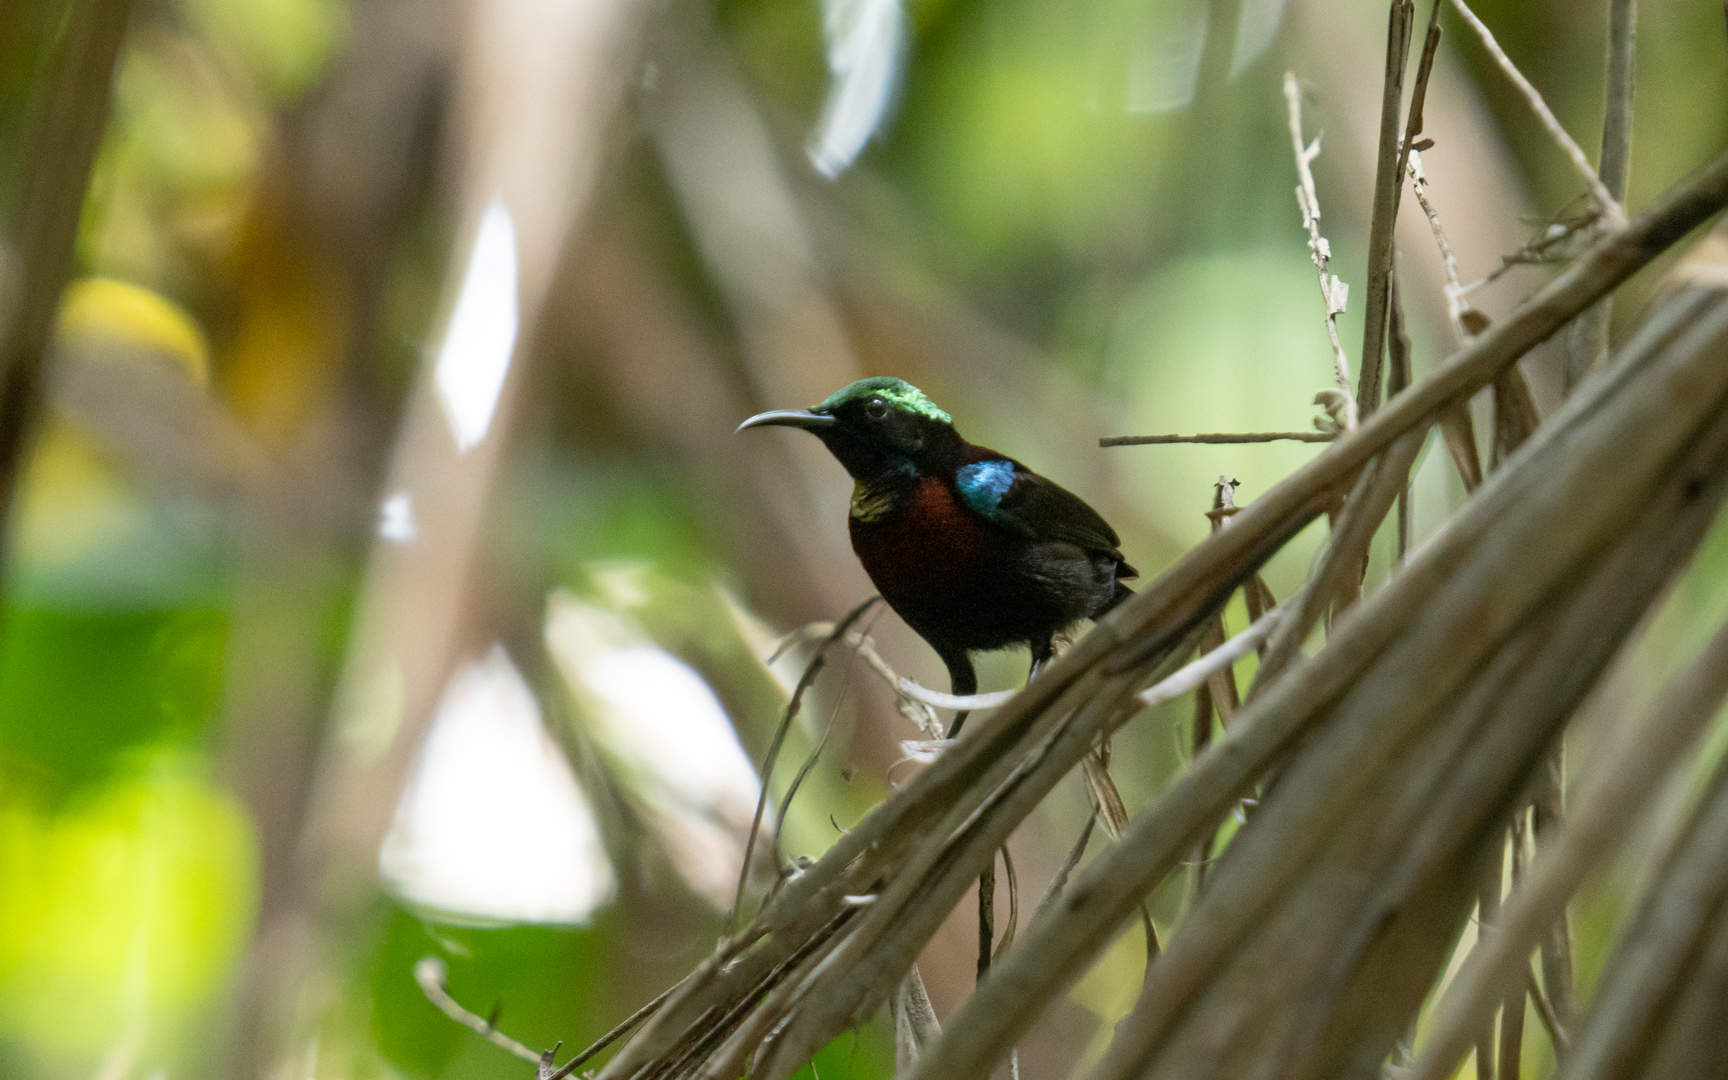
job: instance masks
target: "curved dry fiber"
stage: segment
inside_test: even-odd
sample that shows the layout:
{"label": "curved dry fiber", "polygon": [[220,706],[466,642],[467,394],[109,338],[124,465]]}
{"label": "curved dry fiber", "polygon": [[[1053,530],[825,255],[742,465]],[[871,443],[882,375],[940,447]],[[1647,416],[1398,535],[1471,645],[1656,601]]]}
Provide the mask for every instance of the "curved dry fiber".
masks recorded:
{"label": "curved dry fiber", "polygon": [[[1650,393],[1688,328],[1725,317],[1715,293],[1694,288],[1665,305],[1622,350],[1618,365],[1593,381],[1459,512],[1453,521],[1391,582],[1339,625],[1328,647],[1257,695],[1229,730],[1103,853],[1001,962],[920,1063],[914,1080],[961,1080],[985,1076],[1054,997],[1065,992],[1131,917],[1142,897],[1182,859],[1196,837],[1254,783],[1278,753],[1380,664],[1382,700],[1433,699],[1468,676],[1495,642],[1573,573],[1569,567],[1594,550],[1591,537],[1625,529],[1657,468],[1626,476],[1614,438],[1649,422],[1662,431],[1657,443],[1642,442],[1646,458],[1670,459],[1688,439],[1685,429],[1672,429],[1660,393]],[[1192,991],[1181,956],[1225,948],[1253,917],[1241,914],[1218,930],[1223,882],[1217,882],[1191,924],[1177,930],[1175,964],[1166,954],[1147,989],[1176,1003]],[[1381,652],[1422,628],[1437,629],[1435,597],[1467,585],[1477,585],[1490,606],[1466,612],[1454,627],[1461,646],[1433,652],[1426,667],[1406,652],[1384,663]],[[1276,826],[1271,853],[1285,856],[1284,874],[1293,873],[1310,854],[1298,841],[1325,835],[1324,815],[1318,824],[1285,823]],[[1329,801],[1307,808],[1323,815],[1339,813],[1367,781],[1370,767],[1347,763],[1333,780]],[[1489,580],[1470,560],[1491,569],[1501,559],[1499,580]],[[1390,753],[1369,743],[1364,761]],[[1237,842],[1261,833],[1265,814]],[[1396,732],[1373,727],[1367,734],[1396,738]],[[1705,401],[1693,401],[1695,426]]]}
{"label": "curved dry fiber", "polygon": [[[1559,729],[1672,573],[1687,559],[1715,515],[1728,480],[1728,296],[1692,292],[1674,301],[1697,315],[1657,351],[1623,358],[1615,387],[1563,412],[1551,434],[1515,457],[1482,495],[1516,496],[1484,533],[1451,539],[1465,551],[1445,582],[1332,709],[1321,730],[1301,747],[1260,815],[1239,835],[1200,902],[1174,937],[1093,1080],[1146,1076],[1371,1076],[1414,1014],[1466,919],[1483,858],[1497,858],[1502,825]],[[1380,595],[1396,600],[1397,583]]]}
{"label": "curved dry fiber", "polygon": [[1646,1077],[1667,1080],[1699,1080],[1720,1075],[1728,1055],[1728,1027],[1721,1021],[1728,1008],[1728,763],[1720,763],[1679,844],[1639,908],[1611,958],[1593,1006],[1561,1075],[1566,1080],[1627,1080]]}

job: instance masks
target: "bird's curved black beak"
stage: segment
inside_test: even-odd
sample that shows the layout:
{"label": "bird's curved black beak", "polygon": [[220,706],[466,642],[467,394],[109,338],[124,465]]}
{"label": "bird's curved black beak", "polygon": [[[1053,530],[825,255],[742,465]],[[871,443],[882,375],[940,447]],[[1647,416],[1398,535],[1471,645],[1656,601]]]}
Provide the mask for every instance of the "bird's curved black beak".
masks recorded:
{"label": "bird's curved black beak", "polygon": [[735,433],[752,428],[771,426],[786,426],[815,431],[824,428],[835,426],[839,423],[833,416],[802,410],[775,410],[758,414],[747,419],[737,428]]}

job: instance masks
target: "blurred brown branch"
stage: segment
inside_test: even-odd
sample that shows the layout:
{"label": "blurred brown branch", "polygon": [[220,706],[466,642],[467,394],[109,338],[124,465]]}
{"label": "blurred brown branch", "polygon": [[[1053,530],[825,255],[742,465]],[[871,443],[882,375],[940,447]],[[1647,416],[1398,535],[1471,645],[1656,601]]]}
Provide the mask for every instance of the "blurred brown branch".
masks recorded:
{"label": "blurred brown branch", "polygon": [[17,488],[39,408],[44,369],[63,289],[72,272],[77,231],[96,156],[108,119],[115,67],[132,8],[131,0],[77,0],[69,5],[47,77],[45,93],[18,150],[25,172],[21,202],[8,226],[13,252],[0,253],[0,446],[0,564],[4,559]]}

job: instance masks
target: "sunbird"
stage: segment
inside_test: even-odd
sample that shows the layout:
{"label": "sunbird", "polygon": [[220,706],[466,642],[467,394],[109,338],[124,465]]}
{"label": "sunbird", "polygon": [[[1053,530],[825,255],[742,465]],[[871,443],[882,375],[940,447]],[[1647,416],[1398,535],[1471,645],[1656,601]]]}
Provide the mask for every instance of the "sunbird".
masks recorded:
{"label": "sunbird", "polygon": [[[883,599],[943,659],[955,695],[975,694],[977,683],[970,653],[1024,645],[1030,648],[1033,674],[1052,654],[1054,636],[1082,620],[1099,618],[1132,593],[1123,581],[1138,576],[1123,556],[1116,531],[1082,499],[1003,454],[968,442],[954,429],[952,417],[911,384],[894,377],[874,377],[852,383],[809,410],[771,410],[746,419],[737,430],[771,426],[801,427],[819,438],[855,481],[848,526],[853,549]],[[956,735],[965,715],[961,713],[948,734]]]}

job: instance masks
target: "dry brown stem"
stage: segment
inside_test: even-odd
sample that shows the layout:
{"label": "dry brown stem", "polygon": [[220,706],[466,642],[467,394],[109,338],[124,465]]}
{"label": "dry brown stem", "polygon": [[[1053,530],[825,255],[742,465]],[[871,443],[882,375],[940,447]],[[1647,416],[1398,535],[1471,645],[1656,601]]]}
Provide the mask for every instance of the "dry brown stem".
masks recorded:
{"label": "dry brown stem", "polygon": [[[1380,404],[1387,308],[1391,274],[1394,232],[1402,180],[1399,116],[1414,19],[1414,0],[1391,0],[1370,230],[1365,311],[1365,329],[1358,397],[1362,413],[1371,414]],[[1411,118],[1421,113],[1420,87]],[[1437,24],[1431,20],[1430,38],[1437,41],[1433,31]],[[1431,65],[1431,54],[1424,58]]]}

